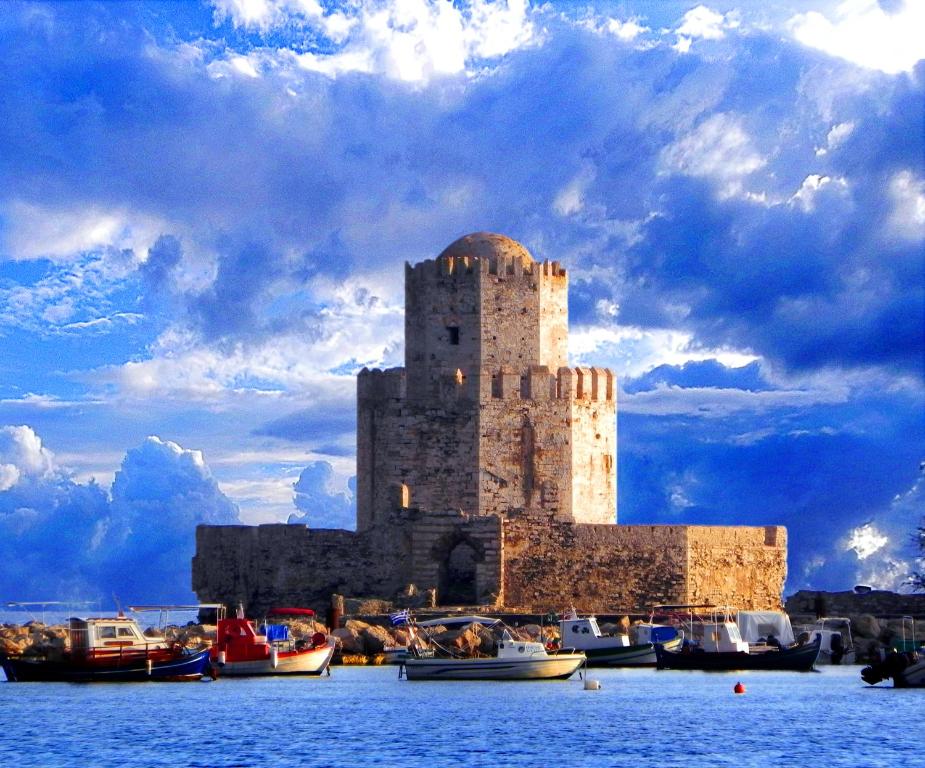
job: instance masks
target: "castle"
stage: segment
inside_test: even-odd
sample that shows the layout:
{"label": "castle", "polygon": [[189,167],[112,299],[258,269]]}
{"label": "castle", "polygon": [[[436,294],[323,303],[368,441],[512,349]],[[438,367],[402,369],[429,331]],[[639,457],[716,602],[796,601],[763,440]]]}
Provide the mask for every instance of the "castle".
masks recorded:
{"label": "castle", "polygon": [[333,593],[389,599],[408,591],[408,585],[435,590],[438,605],[475,605],[539,612],[574,604],[579,610],[635,612],[658,603],[715,603],[755,609],[779,609],[786,568],[785,528],[616,525],[616,378],[609,369],[568,367],[568,274],[556,261],[537,263],[522,245],[500,234],[476,233],[456,240],[436,258],[405,268],[405,367],[360,372],[357,383],[357,531],[315,530],[300,526],[199,526],[192,584],[201,600],[262,606],[285,603],[323,607]]}

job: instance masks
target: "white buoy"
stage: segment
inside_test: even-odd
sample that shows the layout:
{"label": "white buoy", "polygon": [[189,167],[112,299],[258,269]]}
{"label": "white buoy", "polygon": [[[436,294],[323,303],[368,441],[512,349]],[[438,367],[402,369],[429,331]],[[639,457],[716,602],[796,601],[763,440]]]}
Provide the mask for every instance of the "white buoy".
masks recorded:
{"label": "white buoy", "polygon": [[601,685],[598,680],[586,679],[584,685],[584,690],[601,690]]}
{"label": "white buoy", "polygon": [[150,659],[148,659],[146,664],[147,668],[147,672],[148,676],[152,676],[153,666],[153,661]]}
{"label": "white buoy", "polygon": [[224,666],[226,663],[226,651],[223,650],[218,653],[217,662],[219,666]]}
{"label": "white buoy", "polygon": [[272,668],[276,669],[278,665],[278,650],[274,645],[270,652],[270,657]]}

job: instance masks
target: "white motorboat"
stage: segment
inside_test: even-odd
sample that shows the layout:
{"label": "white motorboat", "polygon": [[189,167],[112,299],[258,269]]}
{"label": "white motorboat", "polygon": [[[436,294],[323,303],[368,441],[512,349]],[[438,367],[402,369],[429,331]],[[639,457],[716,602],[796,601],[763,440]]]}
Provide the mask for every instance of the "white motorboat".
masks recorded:
{"label": "white motorboat", "polygon": [[655,644],[659,643],[669,650],[679,650],[684,635],[673,627],[648,622],[634,625],[631,629],[632,636],[624,633],[614,634],[602,633],[595,616],[579,617],[575,609],[571,608],[565,618],[560,621],[560,647],[584,652],[590,666],[655,666],[657,662]]}
{"label": "white motorboat", "polygon": [[403,662],[399,675],[411,680],[548,680],[569,678],[587,661],[584,653],[548,652],[541,642],[515,640],[505,628],[497,645],[497,652],[495,656],[483,658],[442,658],[419,651],[417,643],[412,643],[412,653],[416,654]]}
{"label": "white motorboat", "polygon": [[856,664],[856,652],[851,634],[850,619],[846,617],[823,617],[818,619],[815,625],[809,629],[811,643],[817,638],[821,638],[821,648],[817,664],[847,665]]}

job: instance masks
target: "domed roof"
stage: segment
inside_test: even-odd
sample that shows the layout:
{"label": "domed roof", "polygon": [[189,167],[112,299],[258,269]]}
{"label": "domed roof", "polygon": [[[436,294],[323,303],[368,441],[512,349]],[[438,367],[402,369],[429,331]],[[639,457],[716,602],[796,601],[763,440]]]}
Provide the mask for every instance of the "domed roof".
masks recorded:
{"label": "domed roof", "polygon": [[508,259],[519,258],[525,267],[533,263],[533,259],[525,247],[520,243],[504,235],[486,232],[476,232],[459,238],[447,247],[438,258],[465,257],[472,257],[487,260],[491,263],[495,263],[500,256]]}

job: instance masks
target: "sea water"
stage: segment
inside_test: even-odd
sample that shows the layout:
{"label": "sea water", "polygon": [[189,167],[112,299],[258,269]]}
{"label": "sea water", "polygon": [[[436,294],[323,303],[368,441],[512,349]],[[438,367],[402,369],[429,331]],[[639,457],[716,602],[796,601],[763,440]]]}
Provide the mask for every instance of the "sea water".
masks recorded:
{"label": "sea water", "polygon": [[[587,675],[601,683],[601,690],[586,691],[580,679],[550,682],[412,682],[398,679],[398,667],[334,667],[329,678],[220,679],[215,682],[106,684],[0,683],[0,763],[6,766],[386,766],[441,768],[445,766],[517,766],[569,768],[576,766],[684,766],[750,766],[881,766],[917,768],[925,764],[925,691],[864,686],[857,667],[828,667],[816,673],[743,672],[731,673],[591,669]],[[739,680],[747,687],[743,696],[732,691]]]}

